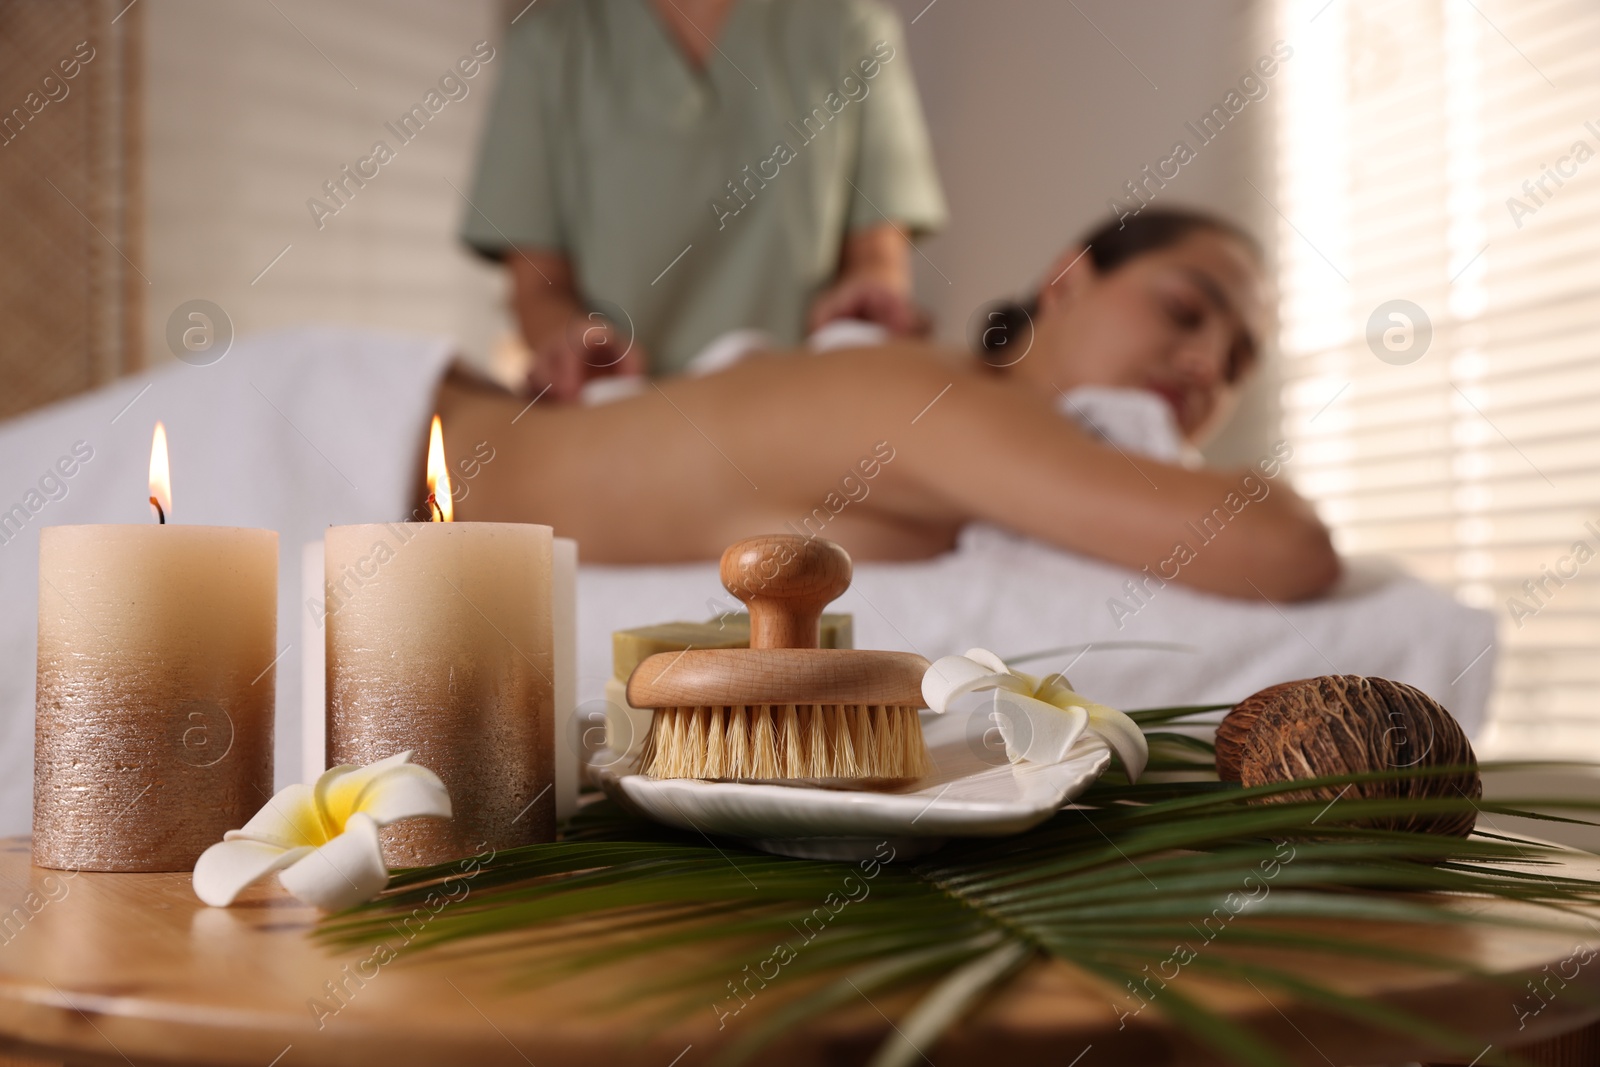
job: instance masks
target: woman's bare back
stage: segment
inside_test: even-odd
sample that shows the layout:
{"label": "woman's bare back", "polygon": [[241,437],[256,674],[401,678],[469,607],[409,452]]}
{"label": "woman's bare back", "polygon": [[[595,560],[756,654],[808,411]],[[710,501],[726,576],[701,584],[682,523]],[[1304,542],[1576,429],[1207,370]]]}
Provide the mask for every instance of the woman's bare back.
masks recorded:
{"label": "woman's bare back", "polygon": [[849,351],[816,356],[759,356],[715,376],[648,384],[641,395],[594,407],[535,405],[472,387],[448,383],[440,392],[448,453],[468,455],[486,441],[496,457],[474,481],[457,517],[543,522],[581,541],[587,561],[620,563],[710,559],[741,536],[790,528],[839,542],[860,560],[928,557],[951,547],[962,522],[959,513],[912,476],[905,449],[914,451],[933,413],[912,421],[963,368],[940,363],[919,350]]}

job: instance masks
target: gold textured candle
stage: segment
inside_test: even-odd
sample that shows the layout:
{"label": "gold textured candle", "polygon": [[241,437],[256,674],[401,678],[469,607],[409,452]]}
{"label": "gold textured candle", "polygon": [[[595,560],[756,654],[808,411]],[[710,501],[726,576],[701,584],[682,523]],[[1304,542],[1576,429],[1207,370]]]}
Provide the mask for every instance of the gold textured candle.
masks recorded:
{"label": "gold textured candle", "polygon": [[204,849],[247,821],[273,793],[277,534],[271,530],[152,525],[55,526],[41,530],[33,836],[33,862],[42,867],[99,871],[188,871]]}
{"label": "gold textured candle", "polygon": [[[436,772],[450,791],[453,818],[404,820],[381,831],[386,861],[394,866],[443,862],[483,851],[554,839],[555,749],[551,592],[552,532],[548,525],[435,522],[330,527],[325,541],[326,757],[329,765],[365,764],[411,749],[414,762]],[[450,504],[445,476],[439,472],[436,515],[449,518]]]}

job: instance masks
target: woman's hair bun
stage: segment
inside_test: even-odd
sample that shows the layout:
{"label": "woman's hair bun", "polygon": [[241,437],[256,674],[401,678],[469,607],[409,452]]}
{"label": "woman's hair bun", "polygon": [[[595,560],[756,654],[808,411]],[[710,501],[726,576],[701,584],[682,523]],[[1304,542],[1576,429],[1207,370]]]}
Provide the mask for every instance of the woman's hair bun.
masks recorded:
{"label": "woman's hair bun", "polygon": [[1031,300],[1024,302],[1005,300],[988,305],[972,321],[973,335],[971,339],[972,348],[991,366],[1009,366],[1022,358],[1031,346],[1036,302]]}

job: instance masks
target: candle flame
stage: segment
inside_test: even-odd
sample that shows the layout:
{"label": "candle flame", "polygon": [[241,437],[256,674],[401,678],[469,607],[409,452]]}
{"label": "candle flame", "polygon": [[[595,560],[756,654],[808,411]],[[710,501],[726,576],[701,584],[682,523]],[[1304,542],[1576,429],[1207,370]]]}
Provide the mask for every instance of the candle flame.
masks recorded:
{"label": "candle flame", "polygon": [[164,523],[172,510],[172,499],[167,440],[164,424],[158,421],[154,429],[149,470],[149,482],[150,500],[153,516]]}
{"label": "candle flame", "polygon": [[442,425],[439,416],[435,413],[431,426],[427,463],[427,480],[432,506],[432,521],[453,522],[452,489],[442,439]]}

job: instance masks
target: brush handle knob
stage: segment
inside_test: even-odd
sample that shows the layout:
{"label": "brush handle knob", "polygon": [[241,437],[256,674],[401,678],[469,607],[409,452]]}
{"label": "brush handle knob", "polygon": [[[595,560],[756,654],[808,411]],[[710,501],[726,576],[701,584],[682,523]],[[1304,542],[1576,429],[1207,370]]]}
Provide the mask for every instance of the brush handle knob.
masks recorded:
{"label": "brush handle knob", "polygon": [[826,605],[844,593],[850,584],[852,569],[850,557],[839,545],[830,541],[790,534],[773,534],[744,539],[728,547],[721,558],[720,575],[726,589],[749,607],[751,626],[750,648],[765,649],[782,648],[817,649],[820,642],[820,618]]}

